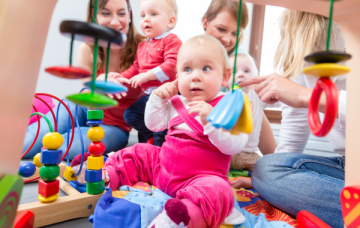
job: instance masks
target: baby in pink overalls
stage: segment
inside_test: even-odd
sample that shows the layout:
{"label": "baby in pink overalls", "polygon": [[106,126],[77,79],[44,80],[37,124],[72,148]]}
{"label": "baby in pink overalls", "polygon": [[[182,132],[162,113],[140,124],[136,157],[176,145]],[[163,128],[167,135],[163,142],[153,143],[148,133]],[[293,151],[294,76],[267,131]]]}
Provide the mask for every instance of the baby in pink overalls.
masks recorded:
{"label": "baby in pink overalls", "polygon": [[166,140],[161,148],[150,144],[137,144],[119,151],[108,158],[104,168],[111,189],[116,189],[123,185],[133,185],[139,181],[148,182],[174,198],[166,202],[164,212],[157,217],[149,227],[153,228],[182,227],[191,227],[196,228],[209,227],[218,228],[232,211],[234,204],[234,196],[228,180],[227,174],[229,170],[231,155],[235,154],[242,150],[247,142],[248,138],[247,134],[234,135],[212,126],[206,119],[213,108],[222,97],[218,92],[221,86],[225,86],[231,74],[226,51],[219,41],[209,35],[200,35],[190,39],[179,49],[177,67],[177,80],[164,84],[152,92],[145,109],[145,123],[148,128],[156,132],[168,129]]}

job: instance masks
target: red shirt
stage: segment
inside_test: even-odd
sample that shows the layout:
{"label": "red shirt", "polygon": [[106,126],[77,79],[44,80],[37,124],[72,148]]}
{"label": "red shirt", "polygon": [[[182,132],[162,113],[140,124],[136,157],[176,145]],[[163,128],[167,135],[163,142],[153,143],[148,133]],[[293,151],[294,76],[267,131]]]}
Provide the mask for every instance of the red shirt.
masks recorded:
{"label": "red shirt", "polygon": [[136,54],[135,60],[132,66],[121,74],[124,77],[129,79],[139,74],[139,73],[143,73],[158,67],[166,74],[169,79],[167,81],[161,82],[158,80],[152,80],[145,83],[141,83],[140,86],[144,91],[150,87],[158,87],[164,83],[174,81],[176,77],[176,71],[177,55],[180,48],[183,42],[174,34],[168,34],[165,38],[159,39],[154,39],[142,42],[138,46]]}
{"label": "red shirt", "polygon": [[[104,110],[104,118],[103,120],[104,124],[116,126],[126,132],[130,132],[132,128],[131,126],[127,124],[123,117],[123,115],[126,109],[136,101],[143,95],[143,92],[140,87],[139,87],[135,89],[131,87],[126,85],[128,89],[127,96],[126,96],[121,99],[113,98],[119,103],[116,107]],[[100,74],[104,73],[104,70],[102,70],[97,72]]]}

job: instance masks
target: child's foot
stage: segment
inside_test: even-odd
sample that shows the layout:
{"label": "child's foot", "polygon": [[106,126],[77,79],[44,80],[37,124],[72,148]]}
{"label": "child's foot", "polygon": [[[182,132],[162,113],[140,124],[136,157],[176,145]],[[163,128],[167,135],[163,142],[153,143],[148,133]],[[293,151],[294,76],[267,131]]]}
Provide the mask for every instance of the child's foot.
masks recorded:
{"label": "child's foot", "polygon": [[148,227],[151,228],[187,228],[189,224],[190,220],[190,217],[186,206],[184,203],[177,199],[169,199],[165,204],[165,210],[157,217],[154,220]]}

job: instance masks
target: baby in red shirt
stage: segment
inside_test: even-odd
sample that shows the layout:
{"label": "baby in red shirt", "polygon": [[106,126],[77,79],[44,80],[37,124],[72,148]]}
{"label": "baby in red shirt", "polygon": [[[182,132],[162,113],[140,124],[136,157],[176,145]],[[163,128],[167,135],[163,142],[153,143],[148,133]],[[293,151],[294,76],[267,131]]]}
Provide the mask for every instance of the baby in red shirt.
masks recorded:
{"label": "baby in red shirt", "polygon": [[164,141],[167,130],[160,132],[152,132],[146,126],[144,120],[144,115],[146,104],[152,91],[167,82],[175,81],[176,75],[176,71],[177,55],[182,43],[180,39],[176,35],[171,33],[171,29],[175,27],[177,19],[177,6],[175,0],[140,0],[140,11],[141,21],[140,23],[142,32],[148,37],[147,40],[139,44],[136,54],[135,61],[131,67],[119,75],[114,77],[122,78],[121,82],[130,84],[134,88],[140,86],[146,94],[129,107],[124,113],[124,119],[128,124],[138,131],[139,142],[146,142],[153,138],[155,146],[161,146]]}

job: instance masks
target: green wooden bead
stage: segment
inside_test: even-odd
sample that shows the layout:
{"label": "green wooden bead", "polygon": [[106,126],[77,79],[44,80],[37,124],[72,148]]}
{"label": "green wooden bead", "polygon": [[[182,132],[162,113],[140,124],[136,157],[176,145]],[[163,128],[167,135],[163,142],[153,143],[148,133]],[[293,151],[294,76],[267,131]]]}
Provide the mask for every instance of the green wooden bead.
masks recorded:
{"label": "green wooden bead", "polygon": [[41,178],[46,181],[52,181],[56,179],[59,175],[60,173],[60,169],[58,165],[43,165],[40,169],[39,173]]}
{"label": "green wooden bead", "polygon": [[103,193],[105,189],[105,185],[104,180],[102,180],[99,182],[87,183],[86,188],[87,193],[93,195],[101,194]]}
{"label": "green wooden bead", "polygon": [[102,110],[88,110],[87,113],[87,119],[90,120],[100,120],[104,118],[104,111]]}

